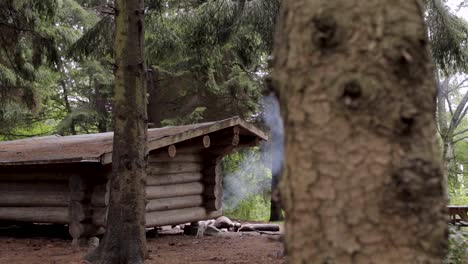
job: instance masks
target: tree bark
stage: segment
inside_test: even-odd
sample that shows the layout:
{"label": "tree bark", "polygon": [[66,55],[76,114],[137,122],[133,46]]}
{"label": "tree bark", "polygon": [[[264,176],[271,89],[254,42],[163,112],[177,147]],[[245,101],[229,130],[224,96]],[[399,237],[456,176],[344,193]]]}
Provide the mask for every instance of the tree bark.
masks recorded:
{"label": "tree bark", "polygon": [[147,73],[148,74],[148,78],[147,82],[149,98],[148,103],[148,121],[151,125],[151,128],[156,128],[161,127],[161,110],[158,102],[161,92],[160,90],[159,73],[158,69],[150,68]]}
{"label": "tree bark", "polygon": [[[70,131],[70,132],[72,135],[76,135],[77,133],[75,127],[75,122],[72,116],[71,115],[73,111],[70,104],[69,96],[69,92],[67,86],[67,85],[64,79],[66,77],[62,77],[62,78],[60,81],[60,85],[62,86],[63,94],[63,98],[65,106],[65,109],[67,113],[70,117],[71,119],[69,127]],[[64,72],[63,68],[62,71]]]}
{"label": "tree bark", "polygon": [[144,57],[144,0],[116,0],[116,16],[115,53],[116,63],[114,101],[114,132],[111,181],[110,186],[110,196],[107,226],[102,242],[96,250],[87,256],[88,261],[94,264],[108,263],[135,264],[143,263],[147,252],[145,236],[145,183],[147,158],[146,147],[147,116],[146,111],[146,67]]}
{"label": "tree bark", "polygon": [[436,91],[425,26],[422,1],[346,0],[329,1],[311,0],[287,0],[282,2],[274,56],[275,62],[274,84],[279,94],[285,126],[285,166],[280,184],[282,200],[286,215],[286,248],[289,263],[398,263],[402,264],[425,263],[442,263],[447,246],[446,200],[434,119]]}

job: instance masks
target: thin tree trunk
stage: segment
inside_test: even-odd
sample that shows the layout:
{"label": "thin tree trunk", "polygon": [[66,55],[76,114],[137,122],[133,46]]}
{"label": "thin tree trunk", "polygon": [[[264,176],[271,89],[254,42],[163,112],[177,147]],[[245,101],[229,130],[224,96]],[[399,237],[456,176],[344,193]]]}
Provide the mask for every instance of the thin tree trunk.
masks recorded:
{"label": "thin tree trunk", "polygon": [[285,125],[285,165],[280,185],[282,201],[286,215],[286,248],[289,263],[372,263],[387,264],[442,263],[447,248],[446,198],[444,194],[444,183],[434,121],[436,91],[425,27],[422,1],[348,0],[327,1],[315,0],[284,0],[282,4],[275,50],[275,84],[279,92]]}
{"label": "thin tree trunk", "polygon": [[[63,97],[65,105],[65,109],[70,117],[72,113],[72,110],[69,99],[69,95],[68,88],[67,88],[65,80],[64,81],[63,77],[61,81],[60,79],[60,83],[62,87],[63,93]],[[72,135],[76,135],[75,122],[71,116],[70,127],[69,125],[70,132]]]}
{"label": "thin tree trunk", "polygon": [[144,59],[144,45],[143,41],[144,27],[144,0],[116,0],[116,29],[115,40],[116,62],[114,102],[114,139],[112,163],[112,171],[108,217],[105,234],[102,242],[96,250],[86,258],[94,264],[138,264],[143,263],[146,255],[145,224],[145,185],[147,157],[146,150],[146,132],[147,128],[146,103],[146,67]]}
{"label": "thin tree trunk", "polygon": [[107,125],[108,113],[106,107],[106,100],[103,94],[102,93],[101,89],[103,89],[103,85],[97,82],[95,82],[95,106],[97,114],[97,124],[98,132],[103,133],[103,132],[107,132]]}
{"label": "thin tree trunk", "polygon": [[149,93],[148,108],[148,121],[151,125],[151,127],[161,127],[161,110],[158,102],[160,95],[160,91],[159,74],[158,69],[149,68],[148,73],[147,88]]}

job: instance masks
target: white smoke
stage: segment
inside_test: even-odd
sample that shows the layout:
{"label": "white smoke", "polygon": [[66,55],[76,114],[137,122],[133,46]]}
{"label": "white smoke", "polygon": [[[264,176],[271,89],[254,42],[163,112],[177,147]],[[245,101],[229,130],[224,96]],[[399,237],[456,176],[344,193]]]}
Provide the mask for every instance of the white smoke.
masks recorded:
{"label": "white smoke", "polygon": [[270,137],[268,141],[263,142],[258,149],[250,149],[243,153],[243,158],[232,173],[228,173],[224,178],[224,203],[228,208],[233,208],[243,201],[255,195],[262,194],[270,191],[271,185],[272,177],[278,177],[279,173],[282,168],[284,144],[284,128],[282,119],[280,113],[279,103],[275,95],[268,95],[263,98],[261,102],[263,109],[262,118],[269,130]]}
{"label": "white smoke", "polygon": [[269,130],[270,134],[269,141],[266,141],[265,154],[271,158],[271,169],[274,176],[279,174],[282,168],[284,151],[284,126],[283,121],[281,115],[279,102],[276,96],[271,94],[262,99],[262,104],[264,110],[262,116],[265,123]]}

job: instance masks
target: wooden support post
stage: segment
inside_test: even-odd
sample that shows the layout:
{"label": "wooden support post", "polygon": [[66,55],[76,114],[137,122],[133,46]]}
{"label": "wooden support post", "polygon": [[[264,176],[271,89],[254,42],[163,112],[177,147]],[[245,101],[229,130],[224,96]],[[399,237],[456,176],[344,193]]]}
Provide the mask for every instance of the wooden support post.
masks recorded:
{"label": "wooden support post", "polygon": [[206,164],[205,162],[205,167],[203,171],[204,176],[203,181],[205,185],[204,195],[205,199],[205,208],[209,211],[218,211],[222,209],[222,199],[223,201],[222,192],[222,171],[221,164],[219,156],[212,156]]}
{"label": "wooden support post", "polygon": [[[96,227],[105,228],[107,221],[107,216],[109,200],[110,181],[108,180],[97,185],[93,186],[93,190],[91,202],[92,208],[92,224],[96,226]],[[96,235],[98,234],[100,233],[96,233]]]}
{"label": "wooden support post", "polygon": [[82,175],[75,174],[70,176],[69,181],[70,200],[68,208],[69,210],[69,232],[73,239],[72,244],[74,246],[83,246],[87,244],[87,238],[94,235],[98,228],[89,221],[91,218],[92,209],[90,201],[92,200],[92,190],[90,185]]}

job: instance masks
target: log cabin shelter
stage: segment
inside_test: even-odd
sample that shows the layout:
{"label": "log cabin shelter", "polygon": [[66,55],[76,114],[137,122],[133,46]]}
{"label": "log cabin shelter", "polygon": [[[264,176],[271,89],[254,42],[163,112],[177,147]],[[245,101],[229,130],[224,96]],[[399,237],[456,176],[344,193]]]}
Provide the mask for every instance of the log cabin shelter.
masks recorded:
{"label": "log cabin shelter", "polygon": [[[51,223],[68,225],[69,231],[75,243],[103,233],[106,225],[107,209],[109,201],[109,181],[111,173],[113,132],[70,136],[49,136],[0,142],[0,222],[9,223]],[[220,163],[222,158],[237,148],[254,146],[263,140],[267,140],[267,136],[263,131],[239,118],[235,117],[226,120],[192,125],[148,129],[148,159],[146,187],[146,227],[180,224],[218,217],[222,215],[222,171]]]}

